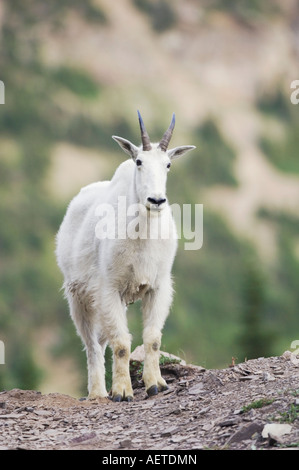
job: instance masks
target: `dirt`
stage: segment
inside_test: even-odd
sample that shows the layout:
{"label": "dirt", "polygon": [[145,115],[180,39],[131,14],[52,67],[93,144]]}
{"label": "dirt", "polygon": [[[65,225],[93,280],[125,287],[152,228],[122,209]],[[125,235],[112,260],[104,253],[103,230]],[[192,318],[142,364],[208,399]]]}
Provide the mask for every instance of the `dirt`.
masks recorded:
{"label": "dirt", "polygon": [[280,357],[261,358],[230,366],[221,370],[206,370],[202,367],[164,360],[161,371],[169,386],[168,390],[148,399],[141,378],[142,362],[131,360],[131,373],[134,390],[134,402],[115,403],[108,399],[90,400],[79,400],[70,396],[57,393],[43,394],[37,391],[16,389],[0,392],[0,450],[11,449],[46,450],[71,450],[82,449],[119,451],[124,450],[141,450],[186,451],[208,449],[250,450],[255,449],[299,449],[299,358],[287,351]]}

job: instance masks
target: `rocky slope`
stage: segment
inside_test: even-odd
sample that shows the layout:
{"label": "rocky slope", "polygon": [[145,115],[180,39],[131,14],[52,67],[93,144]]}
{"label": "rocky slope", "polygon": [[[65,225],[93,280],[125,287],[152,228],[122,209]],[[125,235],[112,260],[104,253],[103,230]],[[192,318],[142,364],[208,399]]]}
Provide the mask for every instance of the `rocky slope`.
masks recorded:
{"label": "rocky slope", "polygon": [[141,450],[185,451],[205,449],[291,449],[299,447],[299,377],[298,358],[287,351],[280,357],[261,358],[234,365],[222,370],[206,370],[200,367],[163,359],[162,372],[169,385],[169,389],[155,397],[147,398],[140,377],[141,363],[137,360],[131,361],[132,379],[135,390],[135,398],[133,402],[114,403],[108,399],[96,400],[78,400],[70,396],[54,393],[43,395],[38,391],[14,389],[0,393],[0,449],[62,449]]}

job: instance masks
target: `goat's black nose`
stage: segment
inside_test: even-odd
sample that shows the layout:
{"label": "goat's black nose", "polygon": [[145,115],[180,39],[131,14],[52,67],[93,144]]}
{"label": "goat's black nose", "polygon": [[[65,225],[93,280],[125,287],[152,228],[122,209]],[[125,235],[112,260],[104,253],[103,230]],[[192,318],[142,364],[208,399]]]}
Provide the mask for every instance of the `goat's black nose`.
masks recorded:
{"label": "goat's black nose", "polygon": [[167,201],[166,200],[165,198],[155,199],[157,198],[148,197],[147,200],[151,203],[156,205],[159,206]]}

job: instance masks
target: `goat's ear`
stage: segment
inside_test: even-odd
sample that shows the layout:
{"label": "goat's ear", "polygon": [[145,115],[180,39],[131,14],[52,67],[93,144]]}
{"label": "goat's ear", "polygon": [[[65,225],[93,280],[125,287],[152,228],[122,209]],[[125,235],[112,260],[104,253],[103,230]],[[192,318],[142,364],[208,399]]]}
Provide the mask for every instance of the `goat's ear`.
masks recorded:
{"label": "goat's ear", "polygon": [[112,136],[112,137],[120,146],[124,151],[124,152],[128,154],[135,160],[138,154],[139,150],[139,148],[133,144],[128,140],[125,139],[121,137],[116,136]]}
{"label": "goat's ear", "polygon": [[196,148],[197,147],[190,145],[192,146],[182,146],[171,149],[167,151],[168,156],[171,160],[176,159],[183,155],[187,152],[192,150]]}

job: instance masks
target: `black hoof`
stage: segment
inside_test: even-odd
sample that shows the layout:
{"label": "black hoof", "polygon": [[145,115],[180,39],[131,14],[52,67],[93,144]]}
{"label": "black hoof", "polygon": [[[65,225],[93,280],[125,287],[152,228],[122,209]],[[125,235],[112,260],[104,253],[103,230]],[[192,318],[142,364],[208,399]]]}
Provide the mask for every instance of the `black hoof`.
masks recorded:
{"label": "black hoof", "polygon": [[152,385],[148,390],[147,388],[147,393],[149,397],[154,396],[158,394],[158,389],[157,385]]}
{"label": "black hoof", "polygon": [[113,402],[119,402],[124,401],[131,402],[133,401],[133,397],[131,396],[126,396],[118,394],[112,397],[112,399]]}
{"label": "black hoof", "polygon": [[159,387],[159,391],[162,392],[167,390],[170,388],[166,385],[160,385]]}
{"label": "black hoof", "polygon": [[113,396],[112,401],[115,402],[121,402],[122,400],[122,396],[120,394],[116,394],[118,395]]}
{"label": "black hoof", "polygon": [[87,399],[87,397],[83,397],[79,398],[79,401],[86,401]]}

